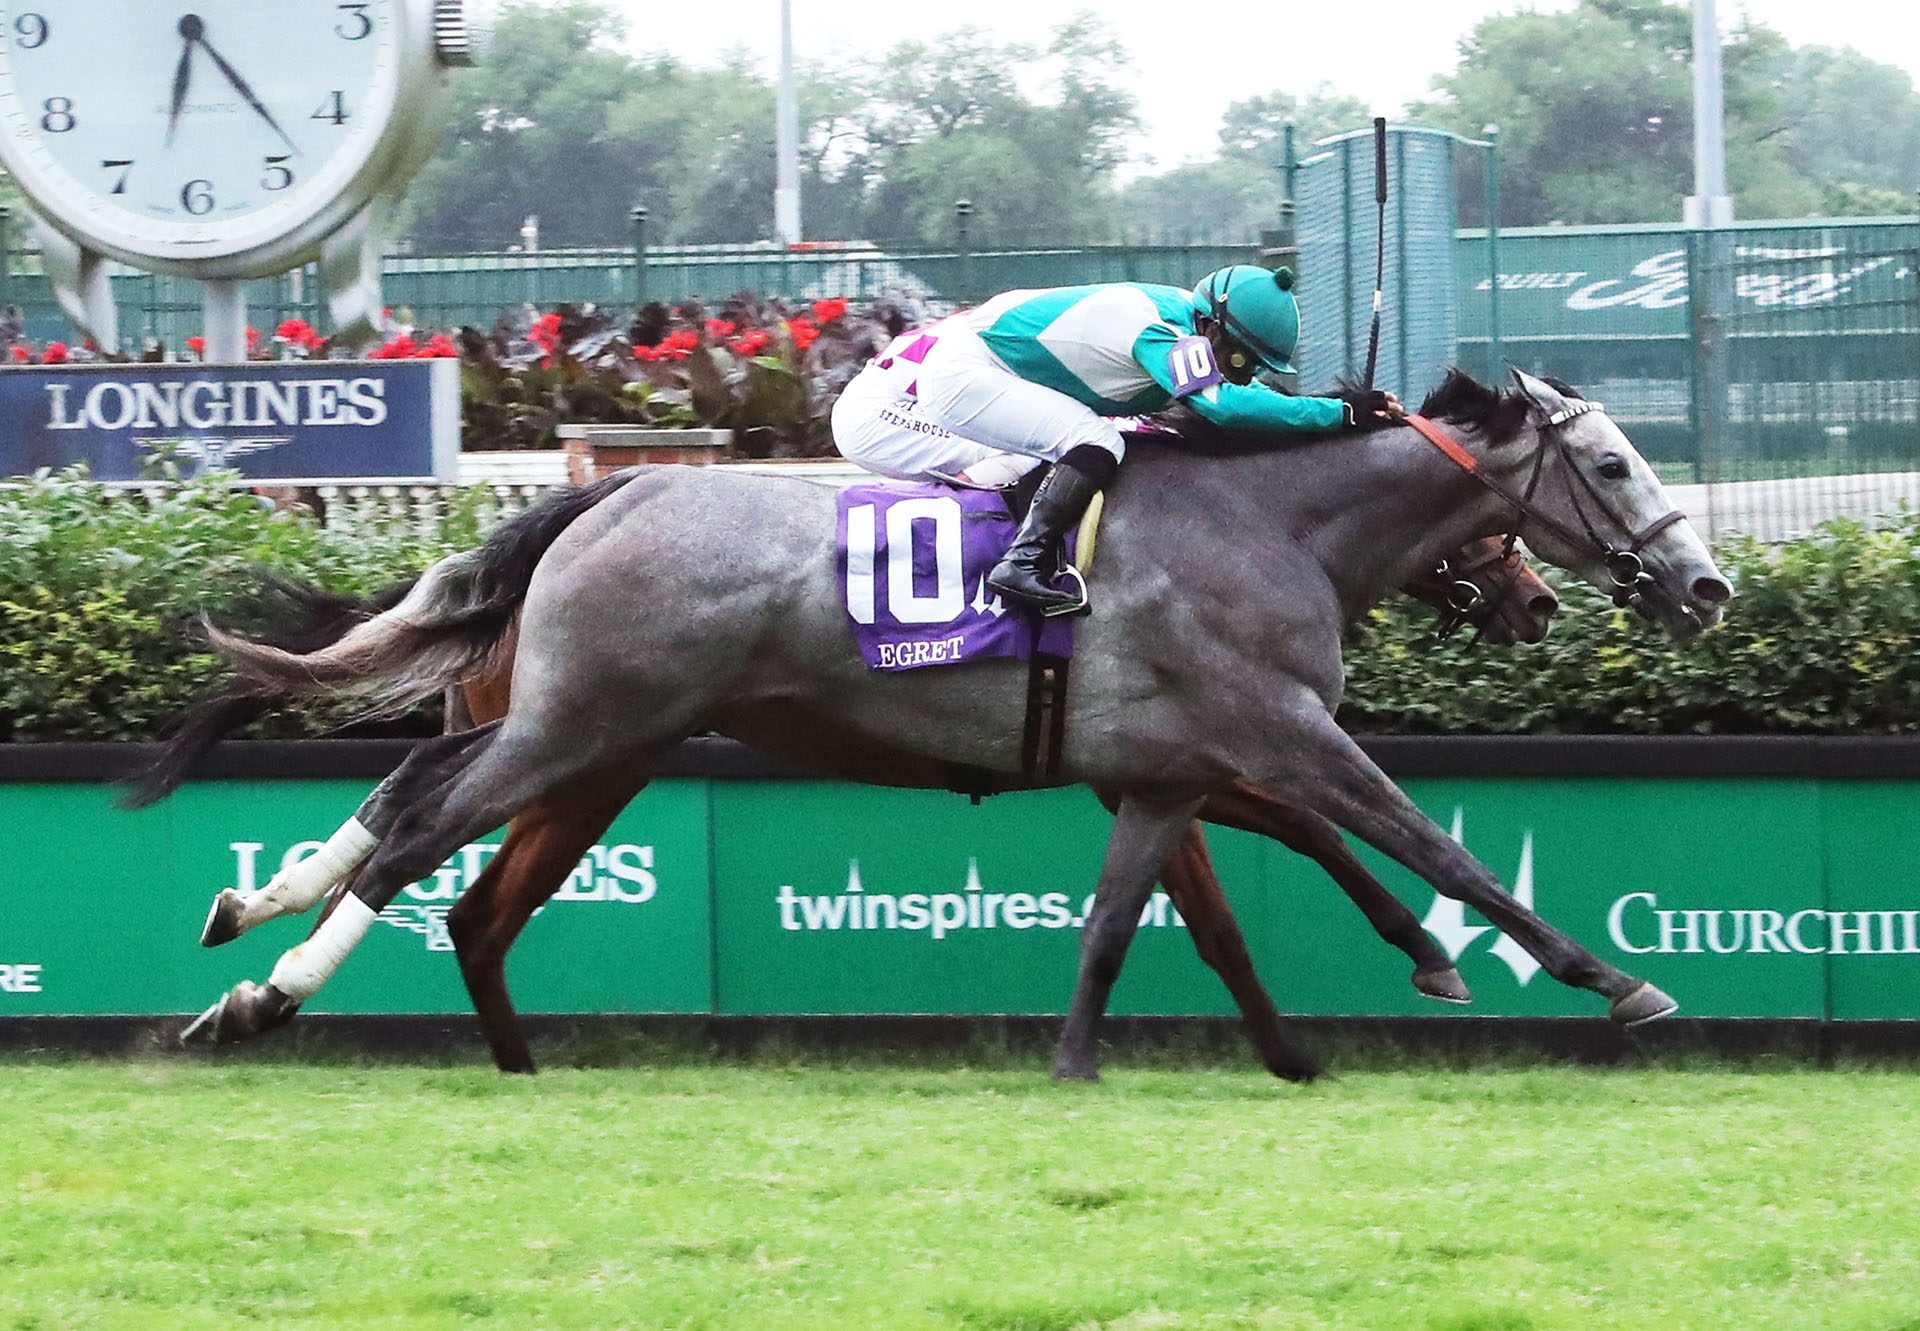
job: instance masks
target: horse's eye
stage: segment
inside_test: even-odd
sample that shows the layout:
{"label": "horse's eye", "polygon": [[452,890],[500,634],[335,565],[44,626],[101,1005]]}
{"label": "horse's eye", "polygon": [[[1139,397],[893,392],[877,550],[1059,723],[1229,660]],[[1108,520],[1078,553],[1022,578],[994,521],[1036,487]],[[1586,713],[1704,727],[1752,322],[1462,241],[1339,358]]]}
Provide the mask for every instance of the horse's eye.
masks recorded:
{"label": "horse's eye", "polygon": [[1609,456],[1601,460],[1598,465],[1598,471],[1601,477],[1610,481],[1626,480],[1630,474],[1629,464],[1623,459],[1616,456]]}

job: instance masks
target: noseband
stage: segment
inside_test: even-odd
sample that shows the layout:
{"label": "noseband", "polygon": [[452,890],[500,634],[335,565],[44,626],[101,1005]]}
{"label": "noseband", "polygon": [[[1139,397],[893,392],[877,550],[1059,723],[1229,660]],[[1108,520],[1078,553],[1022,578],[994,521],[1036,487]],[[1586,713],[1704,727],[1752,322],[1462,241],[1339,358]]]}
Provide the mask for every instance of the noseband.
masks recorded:
{"label": "noseband", "polygon": [[[1414,413],[1401,418],[1453,463],[1516,510],[1516,521],[1505,541],[1505,550],[1511,554],[1529,520],[1552,532],[1567,544],[1603,559],[1612,585],[1612,601],[1620,609],[1637,606],[1654,580],[1645,570],[1640,553],[1653,538],[1684,518],[1683,512],[1674,509],[1636,533],[1618,515],[1577,466],[1561,428],[1583,414],[1602,409],[1598,403],[1580,400],[1548,416],[1537,432],[1537,442],[1527,486],[1518,494],[1483,473],[1480,460],[1429,419]],[[1577,530],[1542,510],[1533,499],[1540,484],[1549,447],[1557,451],[1566,467],[1568,495],[1582,530]],[[1624,546],[1600,535],[1588,513],[1582,492],[1601,516],[1627,538]]]}

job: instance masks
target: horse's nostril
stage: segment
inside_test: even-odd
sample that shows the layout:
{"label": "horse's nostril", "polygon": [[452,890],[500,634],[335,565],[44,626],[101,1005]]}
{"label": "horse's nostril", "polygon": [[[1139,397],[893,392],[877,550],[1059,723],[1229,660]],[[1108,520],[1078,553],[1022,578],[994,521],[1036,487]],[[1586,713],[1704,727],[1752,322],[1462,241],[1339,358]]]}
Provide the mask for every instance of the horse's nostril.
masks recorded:
{"label": "horse's nostril", "polygon": [[1712,576],[1702,576],[1694,580],[1691,587],[1692,594],[1697,601],[1704,604],[1716,606],[1724,605],[1734,597],[1734,591],[1724,579]]}
{"label": "horse's nostril", "polygon": [[1527,609],[1532,616],[1539,619],[1548,619],[1557,613],[1559,603],[1556,594],[1542,592],[1531,597],[1527,603]]}

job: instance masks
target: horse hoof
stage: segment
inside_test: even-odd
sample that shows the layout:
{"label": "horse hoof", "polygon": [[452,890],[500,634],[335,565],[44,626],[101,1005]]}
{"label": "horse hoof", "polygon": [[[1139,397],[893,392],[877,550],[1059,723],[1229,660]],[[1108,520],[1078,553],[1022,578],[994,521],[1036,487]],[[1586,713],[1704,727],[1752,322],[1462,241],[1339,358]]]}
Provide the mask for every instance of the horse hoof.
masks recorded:
{"label": "horse hoof", "polygon": [[1056,1055],[1052,1068],[1052,1077],[1054,1081],[1098,1082],[1100,1078],[1098,1063],[1091,1057],[1061,1053]]}
{"label": "horse hoof", "polygon": [[1412,977],[1412,983],[1418,992],[1432,999],[1453,1004],[1469,1004],[1472,1000],[1471,992],[1456,968],[1449,968],[1441,971],[1415,972]]}
{"label": "horse hoof", "polygon": [[1269,1072],[1278,1079],[1298,1084],[1308,1084],[1320,1078],[1323,1074],[1322,1068],[1311,1059],[1302,1055],[1288,1061],[1274,1061],[1267,1064]]}
{"label": "horse hoof", "polygon": [[257,985],[249,981],[242,981],[181,1031],[180,1040],[183,1046],[215,1046],[235,1043],[286,1024],[299,1009],[297,1002],[271,985]]}
{"label": "horse hoof", "polygon": [[200,945],[209,948],[216,947],[238,938],[243,932],[244,899],[234,888],[226,888],[217,894],[212,903],[203,928]]}
{"label": "horse hoof", "polygon": [[1627,995],[1613,1002],[1610,1008],[1610,1017],[1624,1028],[1636,1028],[1671,1015],[1678,1009],[1677,1001],[1650,983],[1642,983],[1639,987]]}

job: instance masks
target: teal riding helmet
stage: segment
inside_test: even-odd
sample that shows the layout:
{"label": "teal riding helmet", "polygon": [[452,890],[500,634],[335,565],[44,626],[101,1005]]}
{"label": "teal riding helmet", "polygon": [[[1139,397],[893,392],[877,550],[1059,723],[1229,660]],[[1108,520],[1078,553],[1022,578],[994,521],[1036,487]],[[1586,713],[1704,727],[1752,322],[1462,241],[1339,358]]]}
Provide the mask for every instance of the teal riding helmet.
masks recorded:
{"label": "teal riding helmet", "polygon": [[1195,311],[1218,321],[1232,338],[1251,352],[1266,369],[1280,373],[1296,373],[1292,361],[1299,337],[1299,314],[1292,292],[1296,275],[1286,266],[1273,271],[1254,265],[1235,265],[1208,273],[1193,290]]}

